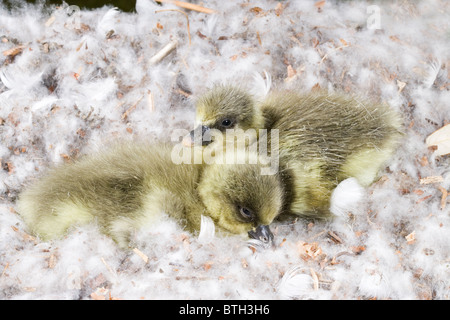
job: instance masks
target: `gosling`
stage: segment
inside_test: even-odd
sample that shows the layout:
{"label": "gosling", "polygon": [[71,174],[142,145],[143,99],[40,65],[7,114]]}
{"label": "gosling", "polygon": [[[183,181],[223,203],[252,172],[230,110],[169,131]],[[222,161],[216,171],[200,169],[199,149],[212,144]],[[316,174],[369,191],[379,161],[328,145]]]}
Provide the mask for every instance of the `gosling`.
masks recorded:
{"label": "gosling", "polygon": [[[402,133],[402,121],[399,115],[386,105],[368,102],[342,94],[331,94],[323,92],[301,94],[290,91],[280,91],[269,94],[265,100],[258,102],[245,90],[229,85],[217,85],[197,100],[196,107],[196,114],[199,127],[191,132],[191,137],[200,130],[205,137],[212,128],[224,133],[229,129],[256,129],[279,130],[279,142],[280,172],[285,190],[285,205],[283,212],[311,218],[325,218],[330,216],[330,200],[333,189],[342,181],[351,177],[356,178],[361,186],[366,187],[374,181],[382,168],[392,156],[398,146]],[[213,145],[214,140],[202,139],[203,143]],[[272,136],[267,133],[266,137],[270,146]],[[224,148],[222,144],[214,148]]]}
{"label": "gosling", "polygon": [[227,234],[247,234],[254,238],[262,239],[266,242],[270,242],[273,236],[267,226],[281,211],[284,191],[279,177],[275,175],[260,175],[260,163],[252,164],[228,165],[175,164],[172,160],[172,145],[149,146],[121,145],[94,155],[86,156],[75,162],[57,167],[20,193],[18,204],[18,211],[31,232],[45,241],[62,237],[73,226],[78,226],[95,221],[103,233],[111,237],[122,248],[129,248],[131,232],[152,223],[164,212],[178,221],[186,230],[195,233],[200,230],[201,216],[209,216],[214,222],[217,230]]}

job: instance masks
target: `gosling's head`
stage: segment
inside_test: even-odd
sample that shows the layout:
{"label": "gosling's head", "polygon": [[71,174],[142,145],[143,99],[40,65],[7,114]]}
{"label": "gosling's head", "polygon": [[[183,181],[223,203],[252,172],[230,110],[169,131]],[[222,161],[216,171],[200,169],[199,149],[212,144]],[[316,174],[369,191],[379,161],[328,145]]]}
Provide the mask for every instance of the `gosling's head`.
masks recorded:
{"label": "gosling's head", "polygon": [[261,164],[245,164],[233,164],[211,165],[206,168],[198,188],[201,199],[207,209],[207,214],[214,220],[216,227],[230,233],[237,234],[247,234],[251,237],[268,242],[272,241],[273,236],[268,227],[280,213],[283,202],[283,188],[278,175],[261,175]]}
{"label": "gosling's head", "polygon": [[198,99],[196,105],[196,116],[197,128],[193,130],[185,143],[190,144],[194,143],[199,144],[201,140],[203,145],[208,145],[211,141],[210,129],[213,129],[225,133],[227,129],[239,129],[246,130],[251,128],[255,129],[261,127],[262,118],[261,114],[256,106],[252,96],[247,92],[240,88],[227,85],[216,85],[209,91]]}

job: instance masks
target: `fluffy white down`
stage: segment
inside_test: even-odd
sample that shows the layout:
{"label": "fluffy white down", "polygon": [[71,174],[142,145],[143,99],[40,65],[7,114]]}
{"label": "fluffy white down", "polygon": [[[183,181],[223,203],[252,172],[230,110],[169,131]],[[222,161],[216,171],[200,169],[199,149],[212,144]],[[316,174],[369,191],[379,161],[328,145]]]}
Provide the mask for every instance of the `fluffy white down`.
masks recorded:
{"label": "fluffy white down", "polygon": [[[124,13],[109,7],[80,11],[77,22],[67,15],[65,7],[45,10],[29,5],[10,13],[0,3],[0,259],[0,299],[110,299],[362,299],[450,299],[450,249],[448,239],[450,232],[450,203],[445,196],[450,186],[449,157],[437,157],[425,142],[426,137],[450,121],[450,79],[449,2],[444,0],[401,2],[378,2],[381,16],[379,29],[368,28],[368,3],[361,1],[326,1],[322,7],[313,1],[267,1],[250,4],[246,1],[201,1],[203,5],[219,12],[213,15],[188,10],[189,29],[184,15],[176,11],[155,11],[178,8],[173,5],[159,5],[149,0],[137,0],[136,13]],[[278,222],[272,228],[277,240],[273,248],[260,248],[239,237],[216,237],[212,228],[205,228],[200,237],[187,233],[172,220],[165,218],[153,226],[137,231],[133,239],[136,250],[122,252],[93,225],[75,228],[65,238],[46,243],[32,237],[16,212],[15,200],[23,185],[44,173],[49,166],[100,148],[111,141],[141,139],[149,141],[168,140],[174,129],[192,129],[195,117],[193,98],[215,83],[229,81],[239,84],[262,96],[270,86],[293,88],[307,92],[317,88],[342,91],[390,103],[405,119],[405,138],[389,166],[380,173],[380,179],[365,191],[350,181],[343,183],[334,195],[333,211],[340,217],[326,223],[297,220]],[[149,62],[162,48],[176,39],[178,47],[154,65]],[[427,182],[426,177],[438,177],[437,182]]]}

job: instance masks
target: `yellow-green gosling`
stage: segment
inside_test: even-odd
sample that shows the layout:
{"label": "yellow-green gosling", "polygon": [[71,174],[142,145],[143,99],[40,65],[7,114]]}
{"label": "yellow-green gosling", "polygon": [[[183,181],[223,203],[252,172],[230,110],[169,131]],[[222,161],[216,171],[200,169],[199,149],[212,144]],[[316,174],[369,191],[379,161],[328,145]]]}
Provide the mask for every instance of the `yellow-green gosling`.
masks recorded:
{"label": "yellow-green gosling", "polygon": [[22,192],[19,197],[18,210],[32,233],[44,240],[54,239],[63,236],[71,226],[84,224],[96,221],[102,232],[112,237],[121,247],[126,248],[129,244],[132,231],[150,223],[163,212],[176,219],[191,232],[200,231],[201,215],[211,217],[217,228],[225,233],[246,234],[269,241],[273,236],[267,226],[280,213],[283,200],[283,190],[278,175],[260,175],[261,164],[226,165],[176,164],[171,159],[172,145],[148,146],[123,145],[94,155],[85,156],[71,164],[65,164],[53,169]]}
{"label": "yellow-green gosling", "polygon": [[[339,182],[350,177],[356,178],[360,185],[367,186],[375,180],[379,172],[393,154],[401,137],[402,119],[386,105],[366,102],[343,94],[329,94],[324,92],[301,94],[290,91],[280,91],[269,94],[264,101],[258,102],[245,90],[231,86],[217,86],[198,99],[196,104],[197,122],[204,135],[211,129],[221,130],[224,134],[227,129],[279,129],[279,150],[280,172],[285,190],[285,205],[284,212],[315,218],[325,217],[329,215],[330,195]],[[271,135],[267,134],[269,145]]]}

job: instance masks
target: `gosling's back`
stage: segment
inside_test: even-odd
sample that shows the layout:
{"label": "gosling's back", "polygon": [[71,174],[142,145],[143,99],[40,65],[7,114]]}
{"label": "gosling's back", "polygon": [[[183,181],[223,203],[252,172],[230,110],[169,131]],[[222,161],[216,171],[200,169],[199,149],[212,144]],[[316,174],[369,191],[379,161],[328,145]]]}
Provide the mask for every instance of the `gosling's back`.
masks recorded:
{"label": "gosling's back", "polygon": [[[359,178],[361,184],[366,185],[370,184],[373,180],[380,167],[392,154],[401,136],[401,120],[398,114],[394,112],[386,105],[370,103],[365,103],[353,97],[339,94],[315,93],[303,95],[287,92],[273,94],[260,106],[266,116],[266,127],[280,130],[280,152],[285,158],[298,160],[307,163],[319,160],[323,162],[324,174],[335,178],[339,181],[351,176]],[[362,176],[364,170],[372,172],[366,177]]]}
{"label": "gosling's back", "polygon": [[265,127],[279,130],[279,147],[280,163],[283,168],[283,175],[289,198],[288,212],[314,218],[329,216],[330,197],[333,189],[343,180],[354,176],[361,186],[369,186],[376,178],[380,170],[394,152],[400,139],[402,122],[399,116],[386,105],[366,103],[352,97],[339,94],[315,93],[302,95],[291,92],[284,92],[271,94],[260,106],[266,120]]}
{"label": "gosling's back", "polygon": [[[199,175],[198,165],[176,165],[171,160],[170,146],[149,146],[121,145],[99,153],[94,156],[87,156],[77,161],[54,168],[38,181],[27,188],[19,197],[18,210],[33,233],[44,239],[59,238],[71,226],[96,220],[105,233],[111,235],[118,242],[124,242],[127,235],[121,233],[131,229],[133,221],[148,217],[149,212],[166,211],[182,217],[186,205],[189,206],[196,199],[191,193],[195,188]],[[164,206],[170,203],[172,207],[168,211]],[[150,205],[153,210],[148,210]]]}

